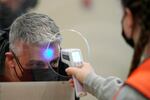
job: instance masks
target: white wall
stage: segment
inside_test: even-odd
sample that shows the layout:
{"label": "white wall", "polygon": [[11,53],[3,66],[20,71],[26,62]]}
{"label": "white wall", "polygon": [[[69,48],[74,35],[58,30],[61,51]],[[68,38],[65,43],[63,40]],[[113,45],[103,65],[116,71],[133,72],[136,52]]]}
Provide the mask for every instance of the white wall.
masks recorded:
{"label": "white wall", "polygon": [[[47,14],[53,19],[54,19],[57,24],[60,28],[61,29],[66,29],[68,28],[75,29],[81,32],[88,40],[92,51],[91,62],[90,62],[96,70],[97,73],[104,76],[115,75],[123,79],[125,79],[128,71],[132,54],[132,52],[131,48],[126,45],[121,36],[121,20],[122,14],[119,0],[92,0],[93,4],[91,9],[85,9],[82,5],[82,0],[40,0],[40,3],[36,11],[42,13]],[[94,97],[88,96],[81,99],[84,100],[95,100]]]}

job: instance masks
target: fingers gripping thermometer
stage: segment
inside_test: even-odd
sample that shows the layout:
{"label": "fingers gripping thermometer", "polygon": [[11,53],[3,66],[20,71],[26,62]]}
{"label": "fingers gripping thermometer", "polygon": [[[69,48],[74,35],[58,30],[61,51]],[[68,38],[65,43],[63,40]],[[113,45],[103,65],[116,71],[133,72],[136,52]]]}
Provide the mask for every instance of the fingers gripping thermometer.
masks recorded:
{"label": "fingers gripping thermometer", "polygon": [[[78,67],[82,65],[83,64],[83,60],[82,55],[80,49],[62,49],[61,52],[61,57],[62,61],[70,66]],[[86,93],[84,89],[82,84],[73,76],[74,86],[75,84],[75,89],[77,97],[81,97],[86,95]]]}

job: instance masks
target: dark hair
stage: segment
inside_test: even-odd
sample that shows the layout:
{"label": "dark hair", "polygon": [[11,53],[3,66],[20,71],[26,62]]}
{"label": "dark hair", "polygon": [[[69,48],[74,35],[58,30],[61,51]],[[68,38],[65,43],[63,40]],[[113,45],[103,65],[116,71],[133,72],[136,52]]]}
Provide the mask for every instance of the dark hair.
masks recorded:
{"label": "dark hair", "polygon": [[137,44],[135,44],[133,57],[132,60],[131,66],[129,74],[129,77],[133,71],[137,68],[140,63],[141,59],[141,55],[142,56],[146,46],[148,44],[150,37],[150,18],[149,20],[150,16],[150,0],[122,0],[122,4],[125,8],[129,8],[131,11],[133,15],[134,21],[135,23],[133,24],[139,24],[141,28],[141,33],[138,40]]}
{"label": "dark hair", "polygon": [[22,9],[24,9],[26,11],[35,7],[37,6],[35,5],[37,5],[39,0],[26,0],[23,2]]}
{"label": "dark hair", "polygon": [[[9,51],[8,37],[8,30],[2,31],[1,29],[0,32],[0,79],[1,79],[1,77],[4,73],[5,57],[5,53],[8,51]],[[1,81],[1,80],[0,80],[0,81]]]}

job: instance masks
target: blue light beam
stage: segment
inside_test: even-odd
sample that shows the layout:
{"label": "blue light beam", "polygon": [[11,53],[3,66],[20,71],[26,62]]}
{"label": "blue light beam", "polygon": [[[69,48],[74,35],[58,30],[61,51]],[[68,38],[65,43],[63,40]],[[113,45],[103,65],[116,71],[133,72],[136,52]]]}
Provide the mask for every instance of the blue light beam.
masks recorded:
{"label": "blue light beam", "polygon": [[43,53],[44,58],[47,60],[51,60],[52,59],[54,54],[54,50],[51,48],[47,48],[49,49],[46,49]]}

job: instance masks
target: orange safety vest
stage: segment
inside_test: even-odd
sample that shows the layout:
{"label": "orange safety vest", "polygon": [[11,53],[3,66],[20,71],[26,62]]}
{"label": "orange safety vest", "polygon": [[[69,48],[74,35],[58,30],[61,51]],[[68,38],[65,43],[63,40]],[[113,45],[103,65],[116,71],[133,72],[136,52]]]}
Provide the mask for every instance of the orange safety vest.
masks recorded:
{"label": "orange safety vest", "polygon": [[132,87],[138,91],[146,97],[150,99],[150,59],[145,60],[133,73],[132,73],[126,81],[125,84],[126,84]]}

